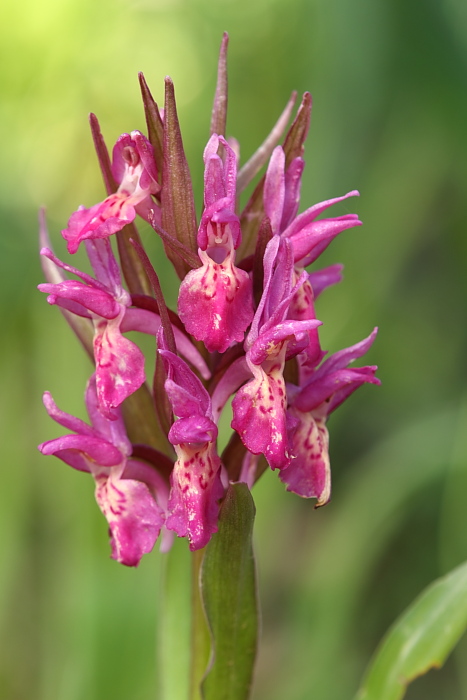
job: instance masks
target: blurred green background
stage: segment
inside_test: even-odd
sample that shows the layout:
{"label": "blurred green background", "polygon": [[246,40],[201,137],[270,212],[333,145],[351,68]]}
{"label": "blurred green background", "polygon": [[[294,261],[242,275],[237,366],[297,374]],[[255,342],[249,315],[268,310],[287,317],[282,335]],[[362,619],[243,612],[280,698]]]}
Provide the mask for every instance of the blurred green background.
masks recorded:
{"label": "blurred green background", "polygon": [[[466,310],[467,54],[467,4],[460,0],[97,0],[11,0],[0,7],[0,119],[2,131],[0,274],[3,339],[1,347],[1,417],[3,458],[0,515],[0,698],[7,700],[146,700],[158,698],[155,642],[162,556],[155,551],[134,571],[110,561],[105,522],[94,502],[92,480],[37,452],[36,444],[57,435],[57,426],[45,415],[40,396],[48,388],[63,409],[84,417],[82,397],[90,365],[59,314],[34,288],[42,280],[37,255],[37,209],[45,203],[56,252],[62,257],[65,247],[58,233],[78,204],[93,205],[104,194],[87,127],[87,112],[95,111],[110,146],[121,132],[145,128],[136,75],[142,69],[158,102],[163,101],[163,75],[170,74],[175,83],[181,123],[200,207],[203,149],[207,138],[221,31],[229,30],[230,105],[227,133],[240,140],[243,163],[270,130],[292,89],[312,91],[314,105],[302,194],[302,208],[358,187],[361,197],[334,208],[333,216],[356,210],[365,226],[341,234],[322,258],[323,264],[345,263],[345,280],[320,298],[317,315],[324,321],[323,343],[331,352],[359,341],[378,323],[381,331],[367,361],[380,365],[381,389],[366,385],[330,419],[333,501],[315,513],[312,503],[286,493],[275,474],[267,473],[258,485],[256,543],[263,608],[263,629],[254,700],[342,700],[352,697],[370,655],[389,624],[430,581],[467,558]],[[407,693],[409,700],[467,698],[467,645],[465,640],[443,669],[416,681]],[[143,239],[152,250],[154,234],[142,226]]]}

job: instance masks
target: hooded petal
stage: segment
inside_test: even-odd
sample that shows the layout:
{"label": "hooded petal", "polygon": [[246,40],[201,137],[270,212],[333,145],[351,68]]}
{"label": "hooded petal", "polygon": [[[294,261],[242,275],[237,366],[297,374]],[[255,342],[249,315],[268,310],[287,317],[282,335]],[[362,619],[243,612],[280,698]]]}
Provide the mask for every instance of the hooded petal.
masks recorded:
{"label": "hooded petal", "polygon": [[[199,379],[181,358],[166,349],[160,349],[159,353],[163,358],[168,378],[165,387],[172,405],[175,414],[179,417],[188,417],[193,414],[212,418],[211,411],[211,400],[209,394]],[[160,344],[163,344],[163,338]]]}

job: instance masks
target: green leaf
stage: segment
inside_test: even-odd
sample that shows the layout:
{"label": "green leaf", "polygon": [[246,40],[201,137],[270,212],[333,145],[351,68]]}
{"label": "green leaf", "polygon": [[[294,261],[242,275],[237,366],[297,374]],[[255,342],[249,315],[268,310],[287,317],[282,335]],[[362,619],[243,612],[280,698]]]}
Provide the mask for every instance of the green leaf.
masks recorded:
{"label": "green leaf", "polygon": [[207,547],[201,571],[201,590],[212,639],[212,651],[209,667],[201,687],[204,700],[247,700],[250,694],[254,664],[257,647],[258,621],[258,607],[255,564],[252,547],[252,536],[255,508],[249,489],[245,484],[234,484],[229,489],[220,513],[219,529]]}
{"label": "green leaf", "polygon": [[193,551],[191,557],[192,561],[191,578],[192,587],[191,606],[191,654],[190,677],[190,691],[189,700],[202,700],[201,685],[203,679],[209,662],[211,650],[211,637],[207,622],[203,604],[200,582],[200,573],[205,552],[205,549]]}
{"label": "green leaf", "polygon": [[432,583],[404,613],[389,631],[376,654],[365,677],[362,687],[357,695],[357,700],[398,700],[404,696],[408,684],[417,677],[424,674],[432,667],[440,668],[467,627],[467,562],[448,575]]}

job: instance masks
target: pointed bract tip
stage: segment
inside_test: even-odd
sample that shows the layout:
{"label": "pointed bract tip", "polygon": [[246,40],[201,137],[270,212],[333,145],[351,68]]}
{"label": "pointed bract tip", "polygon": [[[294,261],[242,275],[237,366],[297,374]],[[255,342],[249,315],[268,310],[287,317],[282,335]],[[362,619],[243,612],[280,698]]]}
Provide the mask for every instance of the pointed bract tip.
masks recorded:
{"label": "pointed bract tip", "polygon": [[143,94],[143,99],[145,95],[147,92],[152,98],[151,92],[144,76],[143,70],[138,73],[138,77],[139,85]]}
{"label": "pointed bract tip", "polygon": [[91,126],[97,126],[99,129],[99,122],[97,117],[95,113],[91,112],[90,112],[88,116],[88,119]]}
{"label": "pointed bract tip", "polygon": [[39,228],[39,238],[40,252],[41,256],[44,248],[50,246],[50,242],[48,232],[46,221],[46,211],[45,207],[41,207],[38,214]]}

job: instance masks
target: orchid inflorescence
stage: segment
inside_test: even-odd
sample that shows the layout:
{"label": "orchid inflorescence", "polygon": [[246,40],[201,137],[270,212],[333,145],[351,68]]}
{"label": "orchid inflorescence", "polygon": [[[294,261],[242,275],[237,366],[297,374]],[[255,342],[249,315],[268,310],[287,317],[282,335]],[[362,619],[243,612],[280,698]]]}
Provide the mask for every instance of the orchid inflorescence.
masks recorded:
{"label": "orchid inflorescence", "polygon": [[[126,565],[135,566],[161,535],[161,549],[169,549],[174,534],[188,538],[191,551],[203,548],[216,531],[220,505],[230,482],[244,482],[251,488],[269,464],[290,491],[324,505],[330,498],[327,416],[364,382],[378,384],[375,365],[351,369],[348,365],[367,351],[375,338],[376,329],[364,340],[327,358],[320,347],[314,302],[324,289],[342,280],[340,264],[310,272],[306,270],[341,231],[361,224],[355,214],[318,219],[330,206],[359,193],[355,192],[322,202],[298,214],[304,148],[311,112],[311,96],[306,92],[282,144],[278,145],[294,109],[295,92],[268,138],[238,173],[239,143],[225,137],[227,102],[226,58],[228,37],[223,35],[210,137],[204,152],[204,209],[197,225],[191,179],[183,148],[172,81],[166,78],[164,111],[158,109],[142,75],[140,79],[149,137],[137,131],[119,136],[110,161],[95,115],[91,115],[91,128],[108,195],[100,204],[74,212],[62,234],[72,255],[84,243],[94,276],[82,272],[58,259],[51,249],[43,216],[41,220],[41,254],[46,283],[38,285],[50,304],[57,304],[96,364],[85,397],[90,424],[61,411],[47,391],[43,401],[50,416],[72,433],[39,445],[42,454],[53,454],[76,469],[91,473],[96,483],[96,499],[110,527],[112,557]],[[157,275],[146,254],[133,223],[138,213],[157,232],[181,282],[178,298],[178,314],[166,307]],[[151,389],[147,386],[143,352],[124,333],[137,331],[157,337],[156,367]],[[217,452],[218,420],[232,396],[232,435],[221,455]],[[240,213],[239,195],[269,160],[268,168]],[[117,243],[121,270],[112,250],[111,238]]]}

